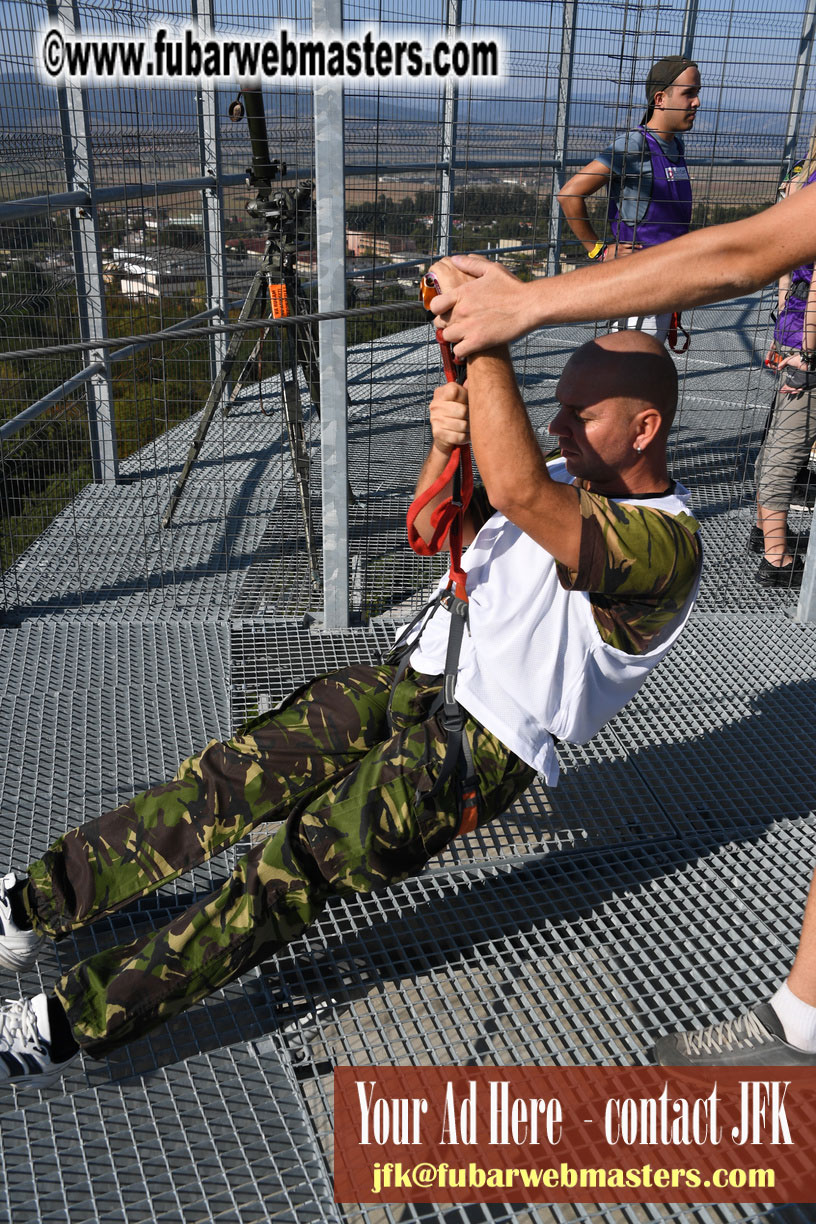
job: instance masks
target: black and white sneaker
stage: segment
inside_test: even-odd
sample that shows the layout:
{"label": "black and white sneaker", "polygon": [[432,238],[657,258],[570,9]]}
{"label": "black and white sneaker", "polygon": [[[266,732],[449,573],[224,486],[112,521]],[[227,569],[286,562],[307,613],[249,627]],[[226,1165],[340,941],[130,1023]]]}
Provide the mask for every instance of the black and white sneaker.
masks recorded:
{"label": "black and white sneaker", "polygon": [[31,930],[21,929],[14,920],[9,895],[12,889],[20,882],[12,871],[0,880],[0,966],[19,973],[31,967],[37,959],[44,937]]}
{"label": "black and white sneaker", "polygon": [[43,992],[32,999],[8,1000],[0,1007],[0,1082],[29,1082],[36,1086],[43,1086],[58,1078],[78,1055],[78,1051],[60,1062],[55,1062],[51,1053],[51,1031],[48,1010],[48,998]]}
{"label": "black and white sneaker", "polygon": [[752,1010],[732,1020],[719,1023],[698,1031],[676,1033],[660,1038],[653,1049],[657,1065],[670,1066],[755,1066],[816,1066],[816,1054],[798,1049],[786,1041],[783,1027],[774,1009],[768,1004],[759,1004]]}

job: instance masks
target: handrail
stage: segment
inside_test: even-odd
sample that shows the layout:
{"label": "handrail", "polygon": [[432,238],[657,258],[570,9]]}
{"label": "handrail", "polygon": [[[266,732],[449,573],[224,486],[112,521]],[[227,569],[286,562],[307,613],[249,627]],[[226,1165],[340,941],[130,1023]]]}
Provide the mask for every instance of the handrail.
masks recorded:
{"label": "handrail", "polygon": [[[162,342],[176,332],[185,333],[190,326],[219,314],[216,308],[197,314],[170,326],[160,332],[133,338],[133,343],[117,351],[114,346],[128,337],[109,337],[104,341],[79,341],[66,345],[0,353],[0,360],[49,355],[74,351],[97,350],[102,347],[114,350],[109,353],[109,361],[114,362],[124,360],[149,345]],[[102,362],[94,362],[0,426],[0,442],[12,437],[22,428],[103,370]],[[430,263],[436,256],[426,254],[398,264],[381,265],[345,273],[348,280],[380,273],[411,268]],[[487,248],[471,253],[484,255],[505,254],[547,249],[547,243],[529,243],[501,249]],[[348,316],[394,311],[419,304],[400,302],[342,312]],[[200,331],[196,338],[222,331],[229,331],[235,326],[225,323],[219,326]],[[276,320],[258,320],[258,327],[274,325]],[[179,339],[191,338],[182,334]],[[242,303],[230,303],[231,307]],[[245,322],[244,327],[253,325]]]}
{"label": "handrail", "polygon": [[[14,436],[27,424],[36,419],[55,404],[68,397],[96,375],[103,372],[105,367],[103,362],[95,361],[68,379],[0,426],[0,441],[4,441]],[[154,341],[143,339],[110,354],[109,361],[114,362],[124,360],[150,345]],[[210,318],[220,313],[217,307],[165,328],[165,335],[187,327],[192,323]],[[93,342],[92,347],[99,348],[98,342]]]}
{"label": "handrail", "polygon": [[[50,212],[117,202],[140,197],[157,197],[181,192],[214,189],[217,184],[213,175],[194,178],[143,183],[139,182],[96,188],[92,191],[77,191],[30,197],[0,203],[0,224]],[[440,171],[446,169],[463,170],[550,169],[561,166],[562,162],[553,158],[536,157],[498,160],[484,159],[454,159],[452,163],[443,159],[389,166],[380,164],[350,164],[346,166],[346,177],[382,177],[384,173],[397,174]],[[718,157],[715,164],[724,167],[762,168],[779,168],[779,158]],[[222,187],[243,185],[247,179],[244,173],[221,175],[218,181]],[[282,182],[311,174],[311,170],[288,169],[282,177]],[[688,165],[710,166],[711,158],[690,156],[685,159]],[[567,157],[563,164],[569,167],[585,165],[587,157]]]}

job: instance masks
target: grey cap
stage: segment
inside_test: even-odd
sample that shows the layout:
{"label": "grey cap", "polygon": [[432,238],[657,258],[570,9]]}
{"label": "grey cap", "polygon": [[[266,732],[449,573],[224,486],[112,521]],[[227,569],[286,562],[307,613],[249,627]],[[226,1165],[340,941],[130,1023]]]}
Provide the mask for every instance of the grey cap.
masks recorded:
{"label": "grey cap", "polygon": [[669,86],[689,67],[699,68],[697,63],[681,55],[665,57],[653,64],[647,77],[645,87],[647,102],[647,110],[641,121],[641,125],[646,124],[653,114],[655,96]]}

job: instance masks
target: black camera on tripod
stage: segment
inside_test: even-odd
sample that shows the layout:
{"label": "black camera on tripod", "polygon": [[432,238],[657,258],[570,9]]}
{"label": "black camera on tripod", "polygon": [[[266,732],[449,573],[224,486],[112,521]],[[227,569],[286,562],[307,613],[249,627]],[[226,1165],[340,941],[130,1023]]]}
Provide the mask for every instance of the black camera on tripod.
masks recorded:
{"label": "black camera on tripod", "polygon": [[[314,207],[314,182],[304,181],[288,188],[279,183],[287,173],[284,161],[270,158],[262,96],[259,88],[244,88],[230,107],[230,118],[236,121],[247,116],[253,163],[247,171],[247,184],[256,194],[245,206],[248,214],[266,225],[265,251],[239,314],[239,318],[201,414],[200,422],[173,490],[162,523],[169,526],[191,470],[201,450],[214,415],[225,394],[237,353],[256,310],[271,310],[268,321],[259,332],[251,354],[244,366],[245,371],[260,361],[261,348],[274,322],[294,316],[291,326],[275,326],[273,336],[277,350],[277,365],[283,412],[296,492],[303,524],[311,585],[316,591],[322,584],[311,519],[310,471],[299,385],[299,373],[303,374],[315,412],[319,413],[320,385],[316,326],[312,320],[305,324],[299,317],[309,313],[309,303],[302,298],[297,272],[297,252],[307,244]],[[221,407],[226,416],[230,401]],[[235,386],[241,386],[243,371]],[[258,374],[259,396],[262,377]]]}
{"label": "black camera on tripod", "polygon": [[259,196],[244,205],[250,216],[264,222],[267,228],[267,246],[280,257],[282,270],[290,271],[297,252],[310,244],[310,227],[314,208],[313,181],[305,181],[293,190],[282,188],[265,198]]}
{"label": "black camera on tripod", "polygon": [[256,191],[256,197],[246,202],[245,209],[252,218],[264,222],[273,248],[282,253],[292,254],[308,241],[308,230],[314,210],[314,183],[308,179],[291,189],[282,187],[273,193],[272,185],[284,177],[287,167],[283,160],[270,158],[262,96],[260,89],[245,88],[230,110],[232,119],[239,119],[245,115],[249,131],[252,154],[252,165],[247,168],[247,185]]}
{"label": "black camera on tripod", "polygon": [[282,188],[266,197],[259,196],[246,202],[245,209],[253,219],[263,220],[270,230],[276,230],[290,239],[303,241],[307,238],[306,227],[313,213],[314,201],[313,197],[314,183],[307,179],[293,190]]}

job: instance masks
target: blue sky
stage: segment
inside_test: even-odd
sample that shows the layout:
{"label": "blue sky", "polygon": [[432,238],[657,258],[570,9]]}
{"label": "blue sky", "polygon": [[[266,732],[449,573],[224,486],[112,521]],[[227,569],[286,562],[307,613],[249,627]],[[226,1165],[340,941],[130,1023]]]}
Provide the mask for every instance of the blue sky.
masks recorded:
{"label": "blue sky", "polygon": [[[698,13],[694,51],[703,75],[703,108],[698,126],[700,134],[717,129],[752,137],[783,127],[789,106],[806,0],[777,0],[771,9],[759,0],[703,0]],[[580,0],[578,14],[572,93],[576,114],[589,114],[593,107],[616,128],[639,118],[645,76],[653,59],[679,50],[684,8],[681,3],[610,4],[607,0]],[[483,37],[496,33],[505,45],[508,76],[501,88],[463,87],[462,93],[494,102],[499,123],[521,106],[527,123],[537,114],[548,124],[556,94],[561,42],[562,4],[527,0],[462,0],[462,34]],[[429,37],[439,31],[443,0],[345,0],[346,30],[377,25],[388,37],[422,28]],[[215,0],[216,28],[260,36],[279,21],[306,32],[311,19],[308,0]],[[34,36],[47,11],[45,3],[0,0],[0,76],[31,71]],[[129,20],[140,34],[162,14],[181,25],[189,20],[190,0],[96,0],[87,10],[98,30],[123,29]],[[816,63],[806,97],[804,129],[809,129],[816,106]],[[435,98],[440,90],[423,82],[421,89],[401,90],[404,96]]]}

